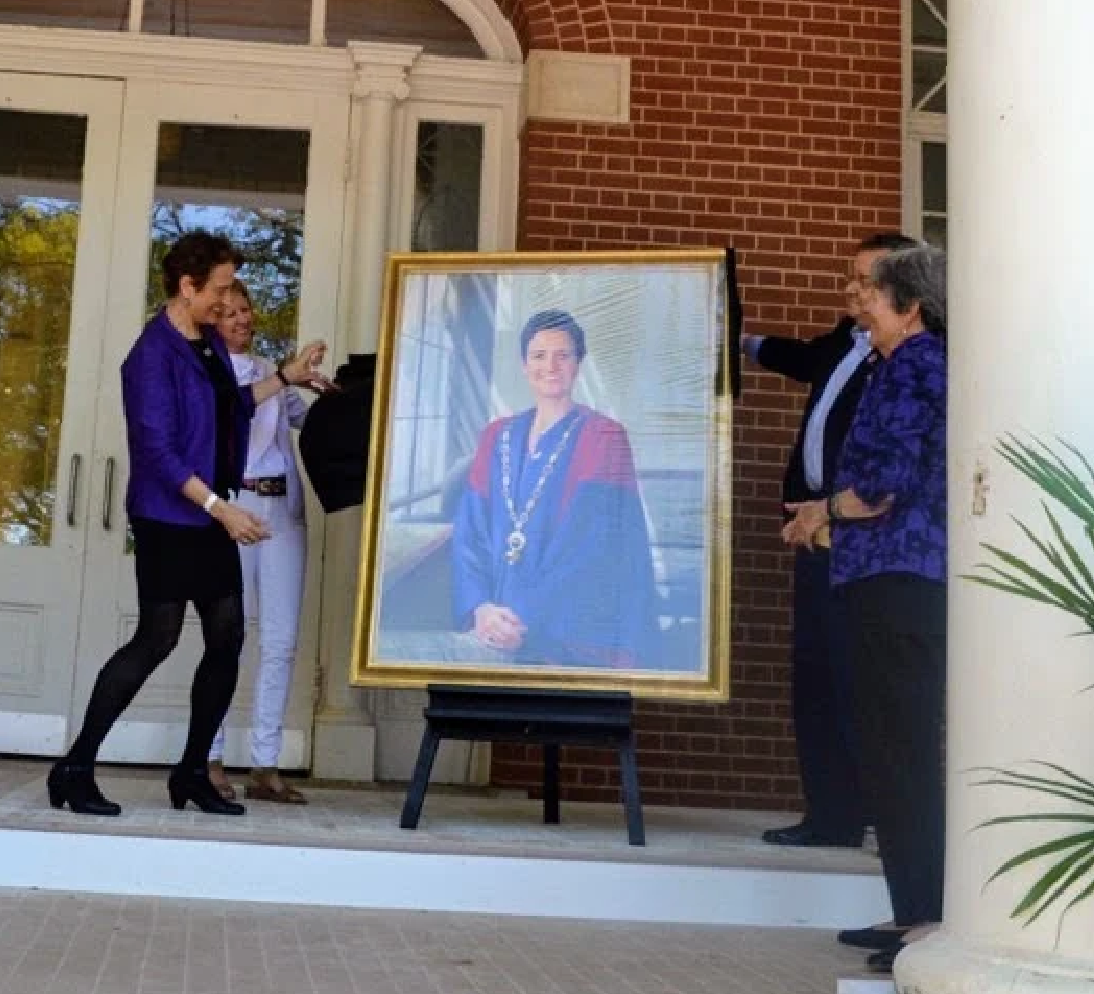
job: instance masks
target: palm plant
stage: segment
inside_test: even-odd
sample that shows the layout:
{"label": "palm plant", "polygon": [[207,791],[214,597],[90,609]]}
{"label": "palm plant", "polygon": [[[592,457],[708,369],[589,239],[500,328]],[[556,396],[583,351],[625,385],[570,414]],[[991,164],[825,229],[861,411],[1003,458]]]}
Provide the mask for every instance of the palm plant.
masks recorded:
{"label": "palm plant", "polygon": [[[976,784],[1007,787],[1069,802],[1071,809],[998,817],[985,822],[979,828],[1021,823],[1058,823],[1077,829],[1015,855],[998,868],[987,883],[1028,864],[1040,862],[1040,875],[1010,913],[1028,926],[1050,908],[1061,906],[1060,922],[1074,906],[1094,895],[1094,782],[1062,767],[1047,763],[1034,763],[1019,771],[994,768],[978,771],[985,777]],[[1084,626],[1079,634],[1094,635],[1094,574],[1060,524],[1047,500],[1041,501],[1051,529],[1051,538],[1040,538],[1027,525],[1015,518],[1017,525],[1045,560],[1040,566],[989,543],[981,545],[993,558],[992,562],[977,565],[969,580],[1057,608],[1077,617]],[[1004,459],[1079,520],[1088,543],[1094,550],[1094,466],[1073,446],[1061,441],[1065,454],[1040,441],[1025,442],[1009,434],[996,448]]]}

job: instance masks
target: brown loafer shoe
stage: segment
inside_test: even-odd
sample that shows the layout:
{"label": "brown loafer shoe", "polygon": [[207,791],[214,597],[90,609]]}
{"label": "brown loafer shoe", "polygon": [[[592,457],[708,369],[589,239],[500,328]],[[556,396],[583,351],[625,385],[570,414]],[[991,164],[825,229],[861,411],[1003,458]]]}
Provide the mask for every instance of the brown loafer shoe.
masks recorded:
{"label": "brown loafer shoe", "polygon": [[209,761],[208,766],[208,774],[210,782],[224,800],[233,802],[237,795],[235,789],[228,780],[221,761]]}
{"label": "brown loafer shoe", "polygon": [[269,801],[275,803],[297,805],[307,805],[307,799],[301,792],[286,783],[273,771],[269,773],[252,771],[251,778],[247,784],[244,791],[246,799]]}

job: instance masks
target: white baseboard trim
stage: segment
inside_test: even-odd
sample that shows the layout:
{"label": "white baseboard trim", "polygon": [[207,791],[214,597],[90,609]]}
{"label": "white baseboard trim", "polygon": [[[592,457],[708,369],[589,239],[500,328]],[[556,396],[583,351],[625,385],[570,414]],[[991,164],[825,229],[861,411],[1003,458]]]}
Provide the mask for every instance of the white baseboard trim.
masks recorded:
{"label": "white baseboard trim", "polygon": [[880,876],[638,863],[328,849],[226,842],[10,830],[0,830],[0,887],[379,909],[424,910],[569,918],[698,924],[841,928],[888,917],[890,904]]}
{"label": "white baseboard trim", "polygon": [[23,755],[56,756],[63,754],[67,746],[68,725],[67,718],[55,715],[11,712],[0,712],[0,753]]}
{"label": "white baseboard trim", "polygon": [[313,758],[311,770],[313,776],[320,779],[359,782],[374,782],[376,778],[376,760],[377,730],[375,726],[359,721],[328,720],[321,712],[316,719],[313,733],[314,737]]}

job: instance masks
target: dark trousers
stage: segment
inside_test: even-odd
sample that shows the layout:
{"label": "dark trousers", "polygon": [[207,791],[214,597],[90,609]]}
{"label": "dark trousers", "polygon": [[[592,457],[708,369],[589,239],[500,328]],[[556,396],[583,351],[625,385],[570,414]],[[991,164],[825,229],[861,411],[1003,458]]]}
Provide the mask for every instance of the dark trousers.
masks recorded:
{"label": "dark trousers", "polygon": [[862,834],[864,820],[858,780],[845,612],[842,598],[834,595],[829,582],[829,551],[819,548],[814,551],[799,549],[795,559],[793,617],[792,697],[796,742],[808,824],[824,836],[854,839]]}
{"label": "dark trousers", "polygon": [[884,574],[848,584],[843,589],[850,623],[852,674],[863,794],[875,820],[878,844],[896,924],[904,926],[942,920],[945,822],[942,731],[945,701],[946,627],[946,585],[907,574]]}

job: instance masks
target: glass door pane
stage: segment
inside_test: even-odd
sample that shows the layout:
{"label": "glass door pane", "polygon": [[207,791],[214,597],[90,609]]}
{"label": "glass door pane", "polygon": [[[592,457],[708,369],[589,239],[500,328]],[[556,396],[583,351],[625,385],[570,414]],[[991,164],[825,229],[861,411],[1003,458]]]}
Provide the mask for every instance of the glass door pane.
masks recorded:
{"label": "glass door pane", "polygon": [[[295,346],[303,254],[304,203],[310,135],[308,131],[162,122],[158,130],[155,197],[152,209],[146,290],[146,320],[163,304],[162,261],[173,242],[189,231],[200,229],[226,237],[245,254],[246,263],[238,276],[247,284],[255,308],[254,352],[277,361],[291,354]],[[132,531],[127,533],[126,554],[133,553]]]}
{"label": "glass door pane", "polygon": [[93,29],[115,31],[128,30],[130,0],[0,0],[0,24],[16,24],[77,29]]}
{"label": "glass door pane", "polygon": [[948,13],[946,0],[912,0],[912,83],[911,106],[914,111],[945,113],[947,96],[947,69]]}
{"label": "glass door pane", "polygon": [[234,3],[223,0],[144,0],[143,31],[179,36],[295,44],[306,44],[309,39],[311,0],[264,0],[260,2]]}
{"label": "glass door pane", "polygon": [[80,222],[80,193],[86,138],[86,117],[0,110],[0,285],[0,543],[11,545],[50,545],[57,491],[59,447],[65,394],[74,271]]}
{"label": "glass door pane", "polygon": [[148,281],[148,314],[163,302],[160,262],[173,241],[186,232],[199,228],[228,237],[245,255],[247,262],[240,275],[253,297],[256,321],[255,351],[272,359],[281,359],[291,351],[296,338],[304,247],[304,207],[310,139],[309,131],[199,125],[163,121],[159,127],[155,200],[152,213]]}
{"label": "glass door pane", "polygon": [[945,248],[947,239],[947,148],[944,142],[923,141],[921,148],[922,203],[922,229],[924,239],[937,246]]}
{"label": "glass door pane", "polygon": [[468,27],[443,0],[399,0],[398,4],[387,0],[327,0],[325,35],[328,45],[341,46],[352,40],[401,44],[421,45],[427,54],[458,58],[483,59],[485,54]]}
{"label": "glass door pane", "polygon": [[485,128],[482,124],[424,120],[418,122],[416,152],[411,251],[474,251],[478,249]]}

